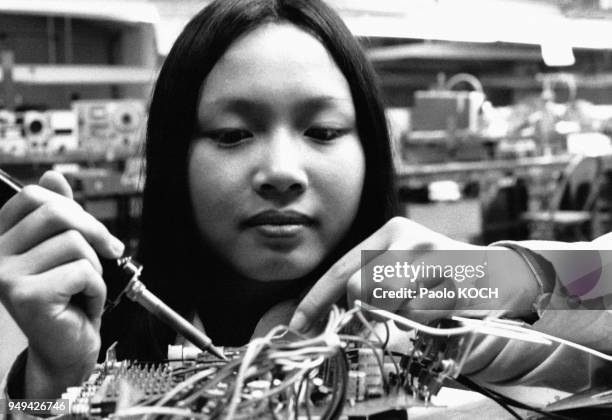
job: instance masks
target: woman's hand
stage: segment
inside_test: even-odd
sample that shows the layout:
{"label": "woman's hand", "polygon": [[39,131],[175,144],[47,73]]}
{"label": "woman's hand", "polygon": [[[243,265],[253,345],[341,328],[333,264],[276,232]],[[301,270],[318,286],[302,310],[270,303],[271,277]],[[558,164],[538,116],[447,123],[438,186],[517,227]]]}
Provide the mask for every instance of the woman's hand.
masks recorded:
{"label": "woman's hand", "polygon": [[[405,218],[397,217],[390,220],[380,229],[337,261],[314,286],[300,303],[290,323],[291,327],[303,332],[307,331],[318,318],[326,314],[331,306],[346,294],[350,305],[356,299],[371,301],[373,288],[379,287],[388,291],[413,290],[413,298],[387,298],[375,299],[377,308],[399,313],[422,322],[426,322],[456,314],[468,315],[475,312],[482,315],[482,310],[498,310],[511,311],[514,316],[521,316],[526,308],[530,308],[538,292],[538,287],[529,270],[519,255],[506,249],[473,245],[454,240]],[[459,281],[455,278],[440,276],[425,276],[417,280],[395,276],[394,280],[386,280],[376,283],[369,279],[361,281],[361,267],[386,266],[394,256],[383,252],[392,250],[405,251],[401,259],[414,266],[436,265],[457,267],[484,265],[487,278],[479,282],[492,289],[499,288],[498,298],[494,301],[487,297],[466,298],[456,293],[454,298],[420,296],[421,289],[434,291],[455,290],[459,287],[476,287],[475,282]],[[365,250],[376,251],[362,255]]]}
{"label": "woman's hand", "polygon": [[105,258],[119,258],[123,252],[123,244],[109,233],[107,229],[72,200],[72,192],[66,180],[58,173],[47,171],[40,180],[40,186],[26,186],[0,209],[0,299],[27,337],[29,342],[24,393],[26,397],[48,398],[57,397],[65,387],[79,383],[88,375],[95,364],[100,347],[99,327],[107,290],[101,276],[102,268],[96,252]]}

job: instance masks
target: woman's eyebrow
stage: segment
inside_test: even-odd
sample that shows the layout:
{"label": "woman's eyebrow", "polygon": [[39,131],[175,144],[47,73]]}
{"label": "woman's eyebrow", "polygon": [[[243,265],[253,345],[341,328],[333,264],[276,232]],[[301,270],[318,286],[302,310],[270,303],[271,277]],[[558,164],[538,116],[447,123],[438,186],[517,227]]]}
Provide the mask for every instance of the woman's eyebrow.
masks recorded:
{"label": "woman's eyebrow", "polygon": [[[259,127],[271,118],[278,112],[278,106],[265,99],[242,97],[225,97],[200,103],[202,112],[199,117],[199,123],[203,124],[207,120],[215,115],[228,114],[237,116],[255,127]],[[352,121],[355,117],[352,98],[336,96],[321,95],[297,99],[284,108],[296,122],[303,124],[322,112],[334,112]]]}
{"label": "woman's eyebrow", "polygon": [[258,107],[260,108],[264,103],[260,101],[250,100],[245,98],[223,97],[218,99],[207,101],[202,102],[201,105],[206,108],[213,108],[217,109],[221,111],[226,111],[240,113],[249,112],[253,110],[253,108]]}
{"label": "woman's eyebrow", "polygon": [[[238,97],[224,97],[215,100],[202,102],[200,105],[206,108],[213,107],[222,111],[225,111],[248,115],[254,112],[260,113],[273,108],[273,104],[268,101],[254,98]],[[320,95],[298,99],[291,105],[298,109],[308,108],[321,109],[338,103],[343,105],[350,104],[352,107],[352,98],[343,96]]]}
{"label": "woman's eyebrow", "polygon": [[313,96],[315,97],[306,98],[302,101],[300,101],[302,105],[320,106],[324,106],[338,102],[343,103],[348,103],[352,104],[352,98],[344,96]]}

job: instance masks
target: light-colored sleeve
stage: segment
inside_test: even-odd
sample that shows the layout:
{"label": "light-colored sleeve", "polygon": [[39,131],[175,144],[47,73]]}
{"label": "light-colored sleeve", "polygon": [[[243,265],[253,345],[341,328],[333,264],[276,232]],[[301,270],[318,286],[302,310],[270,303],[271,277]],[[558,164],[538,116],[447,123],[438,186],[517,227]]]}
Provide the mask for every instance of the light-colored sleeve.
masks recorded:
{"label": "light-colored sleeve", "polygon": [[12,318],[2,303],[0,303],[0,378],[4,378],[17,357],[27,346],[27,339],[19,327]]}
{"label": "light-colored sleeve", "polygon": [[11,395],[11,390],[15,388],[22,388],[23,380],[25,369],[25,365],[27,357],[27,350],[24,350],[17,358],[14,362],[9,371],[5,376],[0,384],[0,393],[3,405],[0,409],[0,419],[5,418],[8,420],[30,420],[39,419],[41,418],[24,413],[15,411],[11,413],[8,409],[8,404],[12,397],[15,398],[19,398],[22,396]]}
{"label": "light-colored sleeve", "polygon": [[64,414],[41,417],[32,415],[22,411],[14,411],[10,412],[8,409],[8,403],[13,399],[22,399],[23,395],[19,395],[23,390],[23,385],[25,373],[25,367],[27,359],[27,349],[24,349],[14,362],[9,371],[5,376],[0,383],[0,397],[2,406],[0,406],[0,420],[4,419],[11,420],[56,420],[70,417]]}
{"label": "light-colored sleeve", "polygon": [[[583,345],[607,354],[612,354],[612,301],[606,296],[612,296],[612,233],[590,242],[567,243],[543,241],[522,241],[513,243],[515,251],[528,256],[535,265],[536,275],[546,277],[542,279],[545,296],[538,309],[539,319],[532,325],[533,329]],[[464,372],[482,382],[497,385],[517,385],[544,386],[571,392],[583,390],[595,385],[612,386],[612,363],[582,351],[558,344],[544,345],[492,337],[485,337],[478,340],[464,368]]]}

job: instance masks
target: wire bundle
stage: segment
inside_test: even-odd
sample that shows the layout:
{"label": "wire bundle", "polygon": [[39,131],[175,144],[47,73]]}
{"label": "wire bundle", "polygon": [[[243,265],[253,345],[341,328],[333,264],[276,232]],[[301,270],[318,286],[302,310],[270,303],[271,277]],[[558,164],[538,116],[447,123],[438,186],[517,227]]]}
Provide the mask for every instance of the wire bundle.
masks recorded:
{"label": "wire bundle", "polygon": [[[140,401],[138,406],[118,408],[110,417],[118,418],[136,416],[159,416],[211,419],[297,418],[304,413],[310,419],[312,415],[325,419],[339,418],[347,399],[351,370],[364,369],[350,360],[369,348],[370,362],[368,370],[377,370],[383,382],[384,395],[407,393],[417,398],[436,393],[444,379],[457,377],[470,348],[453,349],[453,343],[460,342],[449,338],[478,333],[546,344],[557,341],[584,350],[581,346],[539,333],[509,320],[497,319],[474,319],[453,317],[456,327],[443,328],[420,324],[400,316],[357,301],[355,307],[349,310],[333,307],[322,331],[314,337],[307,337],[284,326],[276,326],[266,336],[253,339],[247,346],[240,348],[233,360],[226,362],[198,360],[195,365],[173,370],[172,389],[161,394]],[[384,342],[363,314],[367,311],[417,330],[415,349],[396,354],[388,351],[389,332],[388,325]],[[498,396],[493,396],[501,405],[518,418],[515,412],[508,408],[508,400]],[[484,391],[470,383],[471,388],[493,398],[488,389]],[[399,365],[394,356],[402,357]],[[355,333],[355,324],[361,328]]]}
{"label": "wire bundle", "polygon": [[[287,326],[277,326],[264,337],[254,339],[239,352],[240,356],[221,366],[217,363],[211,367],[206,362],[190,367],[178,369],[173,373],[184,378],[166,393],[141,403],[137,406],[120,409],[112,414],[112,418],[143,416],[150,419],[154,415],[208,419],[297,418],[300,409],[304,409],[308,417],[314,412],[323,419],[334,419],[340,416],[345,400],[348,372],[344,349],[346,344],[339,334],[342,329],[352,318],[357,310],[345,311],[334,306],[322,332],[315,337],[290,340],[286,338],[290,331]],[[361,336],[352,338],[362,340]]]}

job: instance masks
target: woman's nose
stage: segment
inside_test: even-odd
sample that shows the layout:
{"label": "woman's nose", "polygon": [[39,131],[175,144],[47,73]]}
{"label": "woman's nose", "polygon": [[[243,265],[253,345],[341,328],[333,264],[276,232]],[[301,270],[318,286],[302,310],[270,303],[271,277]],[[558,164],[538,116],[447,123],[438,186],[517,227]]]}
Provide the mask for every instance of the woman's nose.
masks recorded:
{"label": "woman's nose", "polygon": [[305,166],[305,157],[299,145],[299,140],[287,135],[279,135],[262,144],[261,158],[253,178],[254,188],[258,194],[267,199],[290,200],[302,194],[308,188],[308,178]]}

